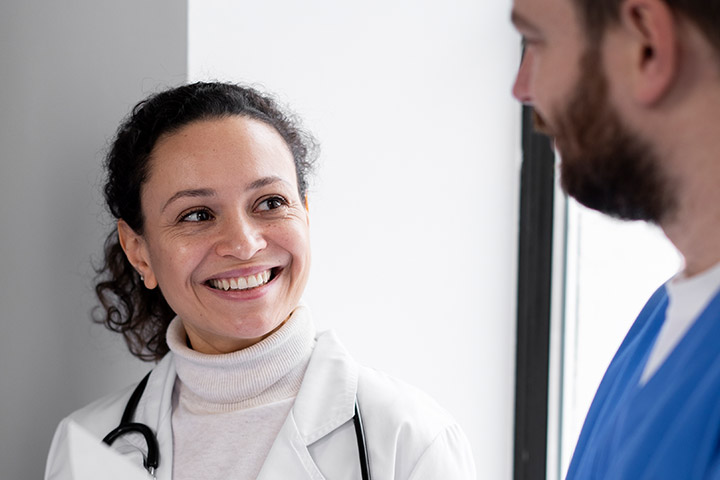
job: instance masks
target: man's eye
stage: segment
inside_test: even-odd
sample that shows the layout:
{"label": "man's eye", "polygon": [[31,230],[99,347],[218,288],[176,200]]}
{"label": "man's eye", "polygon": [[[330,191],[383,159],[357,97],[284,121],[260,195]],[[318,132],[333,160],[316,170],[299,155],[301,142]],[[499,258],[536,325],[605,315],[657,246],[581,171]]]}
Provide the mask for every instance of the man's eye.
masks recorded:
{"label": "man's eye", "polygon": [[258,206],[257,210],[261,211],[265,211],[274,210],[287,205],[287,203],[284,198],[278,196],[274,196],[262,200]]}
{"label": "man's eye", "polygon": [[207,221],[212,219],[210,212],[204,209],[195,210],[182,215],[179,221],[188,222],[202,222]]}
{"label": "man's eye", "polygon": [[524,50],[528,48],[535,47],[536,47],[542,43],[542,41],[540,38],[523,36],[522,39],[522,49]]}

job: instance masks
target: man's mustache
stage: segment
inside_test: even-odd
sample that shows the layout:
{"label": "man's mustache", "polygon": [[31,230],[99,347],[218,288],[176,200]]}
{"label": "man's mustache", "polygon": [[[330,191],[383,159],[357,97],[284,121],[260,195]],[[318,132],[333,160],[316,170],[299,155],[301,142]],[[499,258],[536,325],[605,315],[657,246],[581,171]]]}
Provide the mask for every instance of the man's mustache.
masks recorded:
{"label": "man's mustache", "polygon": [[538,113],[536,109],[533,108],[532,112],[533,124],[534,129],[536,132],[551,136],[553,135],[547,123],[542,116]]}

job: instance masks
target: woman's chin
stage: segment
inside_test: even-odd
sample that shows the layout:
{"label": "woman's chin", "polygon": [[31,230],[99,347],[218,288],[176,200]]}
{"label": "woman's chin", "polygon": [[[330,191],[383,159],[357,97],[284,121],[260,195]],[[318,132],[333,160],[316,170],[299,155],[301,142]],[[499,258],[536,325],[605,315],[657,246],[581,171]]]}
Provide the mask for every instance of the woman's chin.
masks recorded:
{"label": "woman's chin", "polygon": [[211,332],[194,331],[192,327],[188,328],[187,322],[184,321],[187,334],[192,348],[198,352],[210,354],[225,354],[241,350],[256,344],[276,332],[285,322],[289,316],[288,314],[283,318],[271,317],[260,315],[248,315],[241,319],[234,317],[229,318]]}

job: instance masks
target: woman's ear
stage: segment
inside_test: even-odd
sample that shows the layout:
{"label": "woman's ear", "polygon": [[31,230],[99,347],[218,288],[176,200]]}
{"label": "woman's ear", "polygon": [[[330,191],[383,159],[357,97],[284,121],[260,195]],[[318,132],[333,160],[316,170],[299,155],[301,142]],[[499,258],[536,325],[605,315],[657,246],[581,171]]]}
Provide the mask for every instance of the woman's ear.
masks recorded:
{"label": "woman's ear", "polygon": [[121,246],[128,260],[142,277],[145,287],[149,289],[154,289],[158,284],[151,265],[149,254],[146,243],[143,237],[135,232],[124,220],[120,219],[117,223],[118,238]]}
{"label": "woman's ear", "polygon": [[304,200],[304,207],[306,211],[306,214],[307,222],[309,225],[309,196],[306,194],[305,193]]}
{"label": "woman's ear", "polygon": [[678,74],[679,56],[677,24],[672,12],[664,0],[627,0],[622,4],[620,13],[622,25],[634,43],[632,52],[634,89],[634,96],[641,104],[652,105],[663,99],[670,89]]}

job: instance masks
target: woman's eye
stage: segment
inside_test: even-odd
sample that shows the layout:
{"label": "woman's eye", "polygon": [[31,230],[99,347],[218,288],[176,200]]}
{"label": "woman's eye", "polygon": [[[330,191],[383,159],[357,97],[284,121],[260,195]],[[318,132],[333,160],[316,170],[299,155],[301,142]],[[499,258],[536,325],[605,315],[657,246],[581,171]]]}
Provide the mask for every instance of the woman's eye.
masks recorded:
{"label": "woman's eye", "polygon": [[284,198],[278,196],[274,196],[265,199],[259,203],[257,210],[264,211],[274,210],[287,205],[287,203]]}
{"label": "woman's eye", "polygon": [[198,210],[192,211],[182,215],[180,218],[180,221],[185,222],[202,222],[207,221],[212,219],[211,213],[206,210],[202,209]]}

